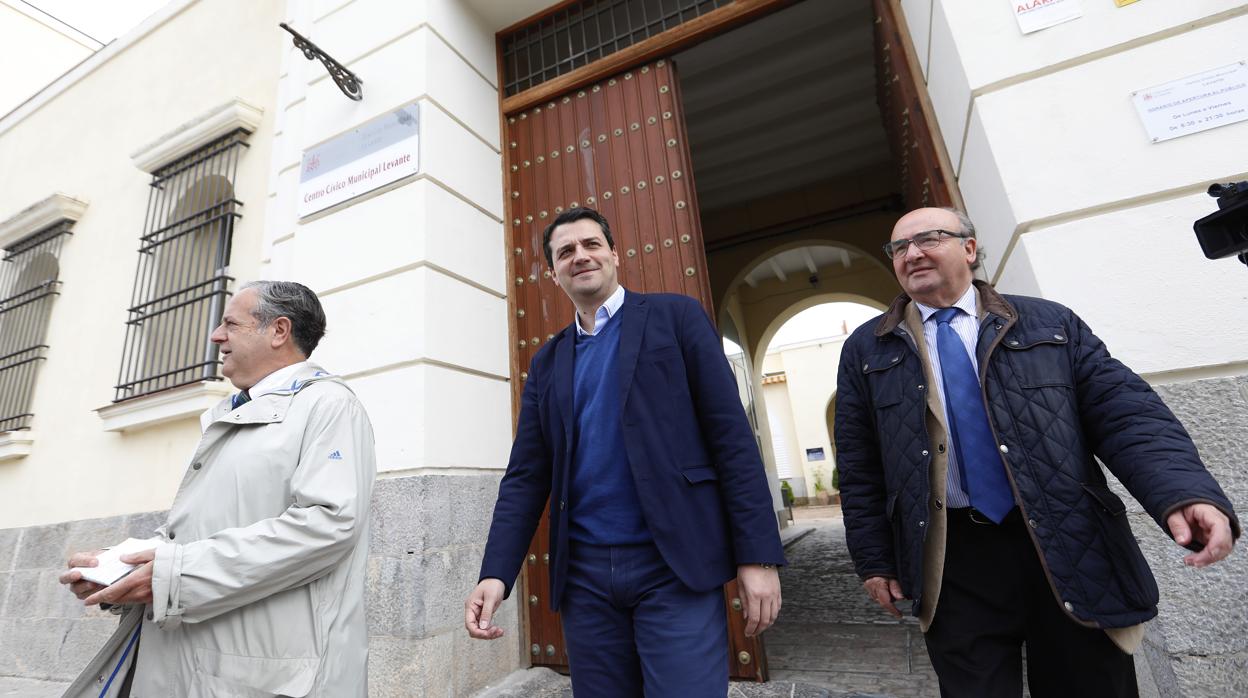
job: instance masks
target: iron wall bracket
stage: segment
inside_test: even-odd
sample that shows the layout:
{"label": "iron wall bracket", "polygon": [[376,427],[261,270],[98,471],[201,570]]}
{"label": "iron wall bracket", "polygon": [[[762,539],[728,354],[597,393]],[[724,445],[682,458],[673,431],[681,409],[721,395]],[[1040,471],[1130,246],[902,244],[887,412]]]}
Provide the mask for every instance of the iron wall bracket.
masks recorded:
{"label": "iron wall bracket", "polygon": [[318,59],[323,63],[332,79],[342,92],[350,99],[356,101],[362,100],[362,80],[355,74],[329,55],[315,44],[297,32],[284,22],[278,25],[293,36],[293,45],[302,52],[308,60]]}

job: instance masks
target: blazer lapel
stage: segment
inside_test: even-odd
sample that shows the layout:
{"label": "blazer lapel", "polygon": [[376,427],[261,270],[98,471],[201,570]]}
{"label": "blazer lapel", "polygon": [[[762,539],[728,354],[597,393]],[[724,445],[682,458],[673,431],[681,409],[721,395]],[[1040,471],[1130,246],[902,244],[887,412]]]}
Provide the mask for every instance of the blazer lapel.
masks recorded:
{"label": "blazer lapel", "polygon": [[648,313],[648,307],[642,295],[626,292],[625,301],[621,311],[621,332],[618,359],[619,379],[621,406],[625,404],[630,390],[638,359]]}
{"label": "blazer lapel", "polygon": [[570,453],[573,446],[573,423],[572,418],[574,409],[572,392],[574,376],[574,347],[577,335],[576,326],[571,326],[564,333],[555,348],[555,361],[553,369],[553,376],[557,405],[564,428],[565,442],[565,452]]}

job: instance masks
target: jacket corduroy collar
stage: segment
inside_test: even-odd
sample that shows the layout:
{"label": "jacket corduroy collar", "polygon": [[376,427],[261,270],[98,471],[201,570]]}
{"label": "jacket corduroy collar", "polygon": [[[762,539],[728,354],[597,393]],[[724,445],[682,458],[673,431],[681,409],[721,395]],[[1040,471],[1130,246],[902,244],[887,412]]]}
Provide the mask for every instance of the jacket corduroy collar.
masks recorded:
{"label": "jacket corduroy collar", "polygon": [[[982,305],[984,311],[1008,319],[1015,317],[1015,311],[1008,301],[989,284],[979,280],[974,280],[973,285],[977,288]],[[880,337],[890,334],[899,325],[905,321],[905,311],[912,299],[903,292],[896,297],[877,325],[874,332],[875,336]]]}

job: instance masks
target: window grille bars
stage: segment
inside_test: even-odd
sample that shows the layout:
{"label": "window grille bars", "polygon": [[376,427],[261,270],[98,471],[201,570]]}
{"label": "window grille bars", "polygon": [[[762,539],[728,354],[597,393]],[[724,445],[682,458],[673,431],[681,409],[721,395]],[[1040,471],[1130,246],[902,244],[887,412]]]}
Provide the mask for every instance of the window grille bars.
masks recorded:
{"label": "window grille bars", "polygon": [[63,242],[71,232],[73,221],[64,220],[16,242],[4,250],[0,268],[0,432],[29,429],[32,416],[31,401],[39,365],[46,359],[46,333],[53,297],[59,294],[59,255]]}
{"label": "window grille bars", "polygon": [[139,257],[128,320],[121,368],[115,390],[114,403],[206,380],[220,380],[218,349],[209,338],[220,319],[232,279],[228,273],[233,228],[242,204],[233,194],[239,156],[247,146],[245,130],[238,129],[153,172],[144,230],[140,238]]}
{"label": "window grille bars", "polygon": [[734,0],[581,0],[509,33],[502,38],[504,89],[507,97],[523,91],[731,3]]}

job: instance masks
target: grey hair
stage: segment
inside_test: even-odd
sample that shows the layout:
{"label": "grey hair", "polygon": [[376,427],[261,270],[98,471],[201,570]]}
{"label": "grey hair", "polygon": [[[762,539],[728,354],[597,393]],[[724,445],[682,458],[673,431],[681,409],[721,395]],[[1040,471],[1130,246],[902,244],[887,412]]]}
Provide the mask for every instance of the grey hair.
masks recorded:
{"label": "grey hair", "polygon": [[[951,207],[939,207],[939,209],[950,213],[957,217],[961,230],[960,232],[972,238],[977,240],[976,230],[974,224],[967,214],[967,213],[959,209]],[[970,266],[971,270],[975,271],[980,268],[983,255],[983,251],[977,248],[976,260]]]}
{"label": "grey hair", "polygon": [[969,217],[964,211],[950,207],[940,207],[940,210],[948,212],[956,216],[962,229],[961,232],[972,238],[976,238],[976,230],[974,224]]}
{"label": "grey hair", "polygon": [[315,293],[305,286],[296,282],[261,280],[244,284],[240,290],[256,289],[258,298],[256,305],[252,312],[259,324],[259,329],[266,328],[279,317],[287,317],[291,323],[291,334],[295,344],[305,357],[309,358],[326,331],[326,316],[319,300]]}

